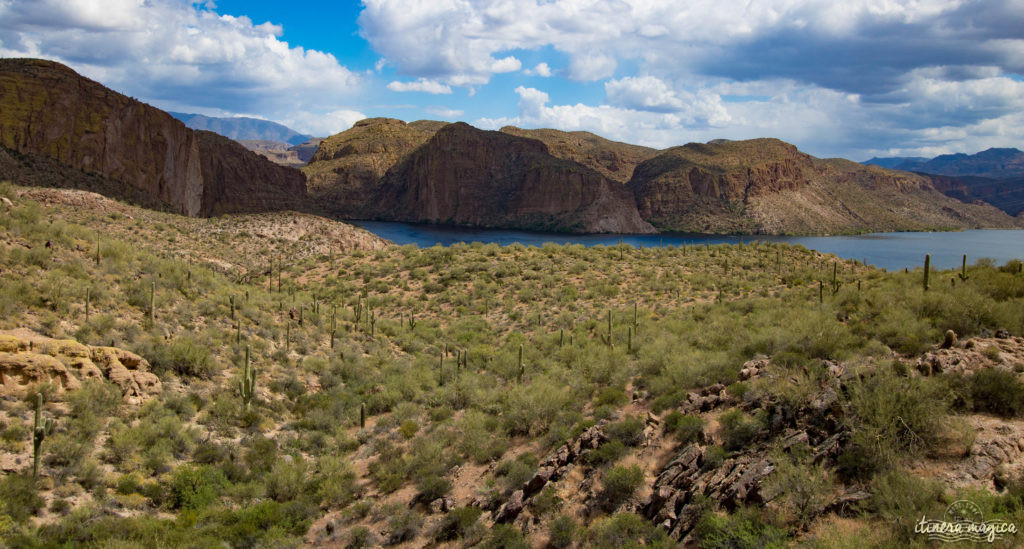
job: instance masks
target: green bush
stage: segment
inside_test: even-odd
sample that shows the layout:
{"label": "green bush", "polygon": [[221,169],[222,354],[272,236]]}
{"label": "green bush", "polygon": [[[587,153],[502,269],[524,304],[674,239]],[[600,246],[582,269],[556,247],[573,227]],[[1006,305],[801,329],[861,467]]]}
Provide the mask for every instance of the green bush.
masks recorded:
{"label": "green bush", "polygon": [[23,522],[43,508],[45,504],[43,498],[39,495],[35,480],[31,476],[14,474],[4,474],[0,481],[0,515],[7,515],[17,522]]}
{"label": "green bush", "polygon": [[719,419],[721,426],[721,434],[724,448],[728,450],[739,450],[751,443],[766,430],[764,423],[760,417],[752,417],[735,408],[733,408],[721,415]]}
{"label": "green bush", "polygon": [[980,370],[968,377],[969,395],[975,411],[989,413],[1005,417],[1012,417],[1021,415],[1024,411],[1024,384],[1019,379],[1018,375],[1012,372],[992,368]]}
{"label": "green bush", "polygon": [[630,498],[643,483],[643,471],[638,465],[630,466],[613,466],[604,474],[602,497],[605,508],[611,510],[616,508]]}
{"label": "green bush", "polygon": [[479,536],[481,528],[477,521],[482,513],[481,509],[474,507],[463,507],[452,510],[445,515],[434,534],[434,539],[439,542],[448,541],[458,539],[466,539],[468,543],[471,539]]}
{"label": "green bush", "polygon": [[228,486],[228,482],[222,471],[216,468],[205,465],[196,466],[184,465],[175,470],[170,484],[168,498],[168,503],[172,509],[198,510],[206,507],[216,501]]}
{"label": "green bush", "polygon": [[396,544],[411,540],[418,534],[422,525],[422,519],[414,510],[404,509],[395,512],[388,521],[388,530],[389,534],[387,540],[389,544]]}
{"label": "green bush", "polygon": [[265,479],[265,483],[267,496],[278,502],[288,502],[297,498],[304,492],[307,469],[305,461],[298,457],[288,461],[287,457],[278,461]]}
{"label": "green bush", "polygon": [[627,448],[620,440],[611,440],[599,446],[598,448],[587,451],[583,454],[583,460],[587,463],[595,466],[605,464],[613,463],[618,460],[628,452]]}
{"label": "green bush", "polygon": [[674,546],[665,531],[636,514],[623,512],[594,522],[591,526],[588,533],[589,546],[600,549],[637,548],[641,547],[660,548],[668,548]]}
{"label": "green bush", "polygon": [[201,342],[192,335],[184,334],[167,343],[158,339],[151,340],[150,345],[136,348],[136,352],[146,357],[150,363],[154,372],[158,374],[168,371],[184,376],[189,376],[210,379],[221,370],[212,358],[212,354],[208,345]]}
{"label": "green bush", "polygon": [[635,416],[628,416],[620,421],[608,424],[605,431],[611,440],[616,440],[630,447],[635,446],[643,441],[643,433],[645,426],[644,421],[641,417]]}
{"label": "green bush", "polygon": [[551,546],[557,549],[564,549],[572,546],[576,539],[579,527],[575,520],[569,516],[565,515],[559,515],[550,521],[548,525],[549,533],[549,542]]}
{"label": "green bush", "polygon": [[674,433],[681,444],[687,444],[693,442],[699,442],[703,440],[704,436],[705,420],[701,417],[697,415],[693,415],[683,414],[677,411],[673,411],[666,416],[663,423],[664,429],[666,433]]}
{"label": "green bush", "polygon": [[477,547],[484,549],[530,549],[530,545],[526,540],[521,531],[517,528],[511,525],[505,524],[496,524],[490,530],[488,534]]}
{"label": "green bush", "polygon": [[782,549],[789,546],[786,530],[765,520],[755,508],[739,508],[731,514],[720,514],[713,512],[706,512],[701,518],[695,528],[694,533],[702,549]]}

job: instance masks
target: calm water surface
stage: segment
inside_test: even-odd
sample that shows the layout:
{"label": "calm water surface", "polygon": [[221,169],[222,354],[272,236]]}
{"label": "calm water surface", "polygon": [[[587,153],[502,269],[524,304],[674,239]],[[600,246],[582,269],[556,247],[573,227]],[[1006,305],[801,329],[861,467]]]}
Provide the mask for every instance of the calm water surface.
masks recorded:
{"label": "calm water surface", "polygon": [[967,253],[969,264],[984,256],[1002,264],[1012,259],[1024,259],[1024,230],[971,230],[959,232],[923,232],[877,233],[851,236],[801,237],[771,236],[732,236],[674,233],[655,235],[578,235],[510,230],[495,230],[388,222],[366,222],[355,223],[381,237],[400,245],[412,244],[422,247],[478,242],[506,245],[518,243],[528,246],[540,246],[545,243],[594,245],[615,245],[621,242],[639,247],[678,246],[682,245],[763,242],[787,242],[850,259],[866,260],[868,264],[891,270],[923,265],[925,254],[930,254],[933,267],[943,269],[959,268],[962,254]]}

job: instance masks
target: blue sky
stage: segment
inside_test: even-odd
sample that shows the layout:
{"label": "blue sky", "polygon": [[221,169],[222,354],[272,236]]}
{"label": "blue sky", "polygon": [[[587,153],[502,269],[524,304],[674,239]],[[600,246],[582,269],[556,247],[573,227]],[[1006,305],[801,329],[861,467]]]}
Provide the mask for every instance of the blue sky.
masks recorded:
{"label": "blue sky", "polygon": [[509,125],[590,131],[606,137],[660,148],[716,138],[779,137],[812,154],[861,160],[878,155],[932,156],[951,152],[974,152],[990,147],[1024,147],[1024,0],[577,0],[365,0],[361,2],[311,2],[147,0],[0,0],[0,57],[31,56],[58,60],[114,89],[168,110],[220,116],[254,116],[281,122],[303,132],[325,135],[341,131],[365,116],[462,120],[487,130]]}

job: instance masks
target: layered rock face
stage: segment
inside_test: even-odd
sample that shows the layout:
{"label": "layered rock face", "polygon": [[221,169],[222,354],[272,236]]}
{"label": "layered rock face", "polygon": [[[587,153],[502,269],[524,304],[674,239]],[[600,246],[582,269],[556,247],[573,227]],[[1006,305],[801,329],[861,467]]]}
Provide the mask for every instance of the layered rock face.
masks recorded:
{"label": "layered rock face", "polygon": [[310,195],[324,208],[338,215],[355,218],[366,218],[372,205],[370,201],[376,190],[380,180],[388,170],[403,158],[428,140],[445,122],[420,121],[407,124],[401,120],[386,118],[373,118],[357,122],[351,129],[332,136],[321,142],[310,162],[303,170],[307,177]]}
{"label": "layered rock face", "polygon": [[194,216],[200,213],[203,187],[198,143],[192,131],[168,114],[112,91],[97,83],[80,76],[70,69],[55,62],[29,59],[0,59],[0,145],[21,152],[42,154],[86,172],[98,172],[106,176],[124,181],[155,196],[174,207],[178,213]]}
{"label": "layered rock face", "polygon": [[[115,92],[55,62],[31,59],[0,59],[0,145],[22,154],[45,156],[84,172],[101,174],[105,178],[122,182],[141,193],[154,197],[177,213],[194,216],[231,211],[252,211],[251,206],[278,209],[295,206],[293,201],[280,202],[282,191],[299,192],[296,175],[272,169],[273,164],[255,155],[242,155],[244,148],[235,149],[210,138],[203,139],[169,114]],[[245,196],[240,204],[227,204],[221,201]]]}
{"label": "layered rock face", "polygon": [[149,371],[149,362],[136,354],[114,347],[93,347],[70,340],[58,340],[39,336],[21,337],[10,334],[0,334],[0,394],[22,396],[32,384],[45,383],[53,384],[58,390],[77,390],[84,379],[107,379],[118,386],[127,400],[137,402],[158,394],[163,390],[159,379]]}
{"label": "layered rock face", "polygon": [[1015,227],[1017,222],[992,207],[958,202],[939,193],[928,177],[840,160],[820,160],[800,152],[794,146],[775,139],[756,139],[744,141],[718,141],[672,148],[638,165],[629,183],[642,216],[660,229],[680,231],[756,233],[811,233],[987,227]]}
{"label": "layered rock face", "polygon": [[204,182],[201,205],[198,215],[209,216],[231,213],[241,213],[271,211],[286,208],[301,209],[306,196],[306,184],[304,175],[297,170],[276,164],[246,148],[237,142],[209,131],[196,131],[200,151],[202,178]]}
{"label": "layered rock face", "polygon": [[371,204],[374,217],[391,220],[438,223],[498,228],[522,228],[578,232],[617,232],[636,233],[653,232],[653,228],[639,216],[629,189],[578,163],[553,157],[542,142],[497,132],[482,131],[461,122],[443,127],[428,141],[389,170],[378,186]]}

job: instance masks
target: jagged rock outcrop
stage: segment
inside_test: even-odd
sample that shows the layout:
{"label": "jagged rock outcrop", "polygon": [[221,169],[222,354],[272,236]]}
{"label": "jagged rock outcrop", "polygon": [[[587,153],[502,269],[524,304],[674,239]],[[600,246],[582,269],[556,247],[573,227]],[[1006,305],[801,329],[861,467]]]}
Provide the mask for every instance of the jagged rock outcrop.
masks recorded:
{"label": "jagged rock outcrop", "polygon": [[524,129],[512,126],[506,126],[498,130],[504,133],[540,140],[547,145],[550,153],[556,157],[576,162],[593,169],[613,181],[624,183],[629,181],[636,166],[640,163],[659,154],[656,149],[609,140],[588,132],[579,131],[568,132],[551,129]]}
{"label": "jagged rock outcrop", "polygon": [[940,228],[1015,227],[1016,221],[988,205],[966,204],[946,197],[936,190],[928,177],[859,164],[839,159],[821,160],[802,153],[793,146],[775,139],[754,139],[745,141],[718,141],[671,148],[637,166],[628,185],[634,192],[641,215],[660,229],[685,231],[759,233],[827,233],[856,231],[919,230]]}
{"label": "jagged rock outcrop", "polygon": [[70,340],[58,340],[39,336],[23,337],[7,334],[0,334],[0,391],[4,394],[21,394],[33,383],[51,383],[61,390],[75,390],[80,388],[82,380],[95,378],[109,380],[119,387],[128,401],[137,402],[160,393],[163,389],[160,380],[149,371],[149,364],[145,359],[131,352],[115,347],[93,347]]}
{"label": "jagged rock outcrop", "polygon": [[[56,62],[33,59],[0,59],[0,146],[20,154],[44,156],[83,172],[100,174],[104,178],[122,182],[136,191],[154,198],[173,212],[194,216],[233,211],[254,211],[252,207],[295,208],[297,195],[291,194],[288,201],[280,201],[284,193],[305,192],[297,184],[300,173],[284,175],[270,162],[255,155],[240,155],[238,150],[197,134],[167,113],[113,91]],[[109,192],[110,185],[88,188],[95,191]],[[226,203],[240,196],[247,197],[242,203]],[[134,198],[130,193],[116,198]]]}
{"label": "jagged rock outcrop", "polygon": [[583,165],[551,156],[543,142],[497,132],[480,130],[463,123],[446,125],[424,144],[388,171],[378,187],[372,201],[374,217],[398,221],[423,222],[496,228],[523,228],[575,232],[608,232],[641,233],[653,232],[653,228],[640,218],[628,189]]}
{"label": "jagged rock outcrop", "polygon": [[297,170],[279,165],[247,149],[237,142],[212,132],[199,130],[195,132],[201,154],[201,170],[204,183],[201,205],[198,215],[211,216],[229,213],[241,213],[271,211],[284,207],[301,208],[306,194],[306,185],[304,175]]}
{"label": "jagged rock outcrop", "polygon": [[322,206],[333,213],[350,218],[366,218],[373,204],[371,200],[381,179],[389,169],[407,155],[427,141],[445,122],[419,121],[407,124],[401,120],[386,118],[372,118],[356,122],[350,129],[323,140],[303,171],[307,176],[310,195]]}
{"label": "jagged rock outcrop", "polygon": [[958,343],[950,348],[942,348],[927,352],[918,357],[916,364],[918,371],[926,375],[937,375],[942,373],[971,374],[981,369],[992,368],[1011,370],[1018,364],[1024,364],[1024,338],[1006,336],[990,338],[972,338]]}

